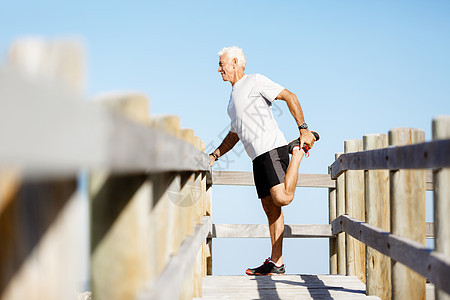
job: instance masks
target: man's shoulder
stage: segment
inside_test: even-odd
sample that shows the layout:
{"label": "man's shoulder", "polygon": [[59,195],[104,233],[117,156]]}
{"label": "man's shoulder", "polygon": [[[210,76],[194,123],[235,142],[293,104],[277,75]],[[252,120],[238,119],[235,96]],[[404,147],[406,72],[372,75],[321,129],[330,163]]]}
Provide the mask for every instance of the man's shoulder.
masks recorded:
{"label": "man's shoulder", "polygon": [[259,73],[256,73],[247,75],[249,78],[253,78],[258,80],[259,79],[264,79],[268,78],[264,75]]}
{"label": "man's shoulder", "polygon": [[251,81],[256,85],[263,85],[268,81],[270,81],[270,79],[264,75],[259,73],[254,73],[256,74],[251,74],[247,75],[247,79],[250,81]]}

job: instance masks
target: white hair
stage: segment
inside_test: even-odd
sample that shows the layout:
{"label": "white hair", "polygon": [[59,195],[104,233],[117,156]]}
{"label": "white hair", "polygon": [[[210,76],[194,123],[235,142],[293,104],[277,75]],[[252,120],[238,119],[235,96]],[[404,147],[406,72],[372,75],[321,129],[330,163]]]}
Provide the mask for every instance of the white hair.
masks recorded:
{"label": "white hair", "polygon": [[246,58],[242,49],[236,46],[231,46],[233,47],[225,47],[218,52],[219,57],[220,57],[225,54],[227,54],[230,60],[234,58],[237,58],[238,60],[238,66],[242,67],[245,71],[246,63]]}

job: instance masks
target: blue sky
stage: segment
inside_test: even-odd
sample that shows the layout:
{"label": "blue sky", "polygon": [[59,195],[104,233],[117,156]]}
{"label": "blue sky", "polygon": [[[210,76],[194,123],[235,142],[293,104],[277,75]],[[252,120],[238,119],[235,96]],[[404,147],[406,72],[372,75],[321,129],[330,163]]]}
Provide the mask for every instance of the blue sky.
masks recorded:
{"label": "blue sky", "polygon": [[[335,153],[343,150],[343,140],[359,138],[368,133],[386,133],[393,127],[412,127],[425,129],[427,140],[431,139],[431,119],[437,115],[450,114],[450,1],[443,1],[243,1],[38,1],[1,1],[0,20],[0,64],[4,63],[8,45],[21,36],[40,35],[50,38],[75,36],[85,43],[87,58],[87,76],[85,93],[88,98],[107,91],[142,91],[151,98],[151,115],[174,114],[180,116],[182,127],[191,128],[210,146],[217,146],[229,122],[226,112],[230,89],[229,83],[224,83],[217,72],[218,62],[217,51],[226,46],[236,45],[243,48],[247,56],[247,73],[262,73],[298,95],[307,123],[321,134],[322,140],[317,143],[309,159],[302,161],[300,173],[326,173]],[[262,223],[266,221],[253,187],[213,187],[213,222],[218,223]],[[244,240],[214,240],[214,271],[218,274],[242,274],[246,267],[259,265],[270,253],[268,240]],[[328,240],[285,240],[285,261],[288,273],[328,273]],[[285,222],[292,224],[322,224],[327,222],[327,190],[299,188],[293,203],[285,208]],[[251,162],[240,146],[215,168],[251,171]],[[278,102],[275,116],[289,141],[299,134],[285,103]],[[433,214],[428,210],[427,217],[430,222]]]}

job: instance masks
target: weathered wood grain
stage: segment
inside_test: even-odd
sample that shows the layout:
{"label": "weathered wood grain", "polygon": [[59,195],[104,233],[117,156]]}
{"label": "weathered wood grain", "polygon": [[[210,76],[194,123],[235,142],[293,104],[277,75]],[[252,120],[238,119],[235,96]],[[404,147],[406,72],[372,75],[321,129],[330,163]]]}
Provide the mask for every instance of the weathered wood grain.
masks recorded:
{"label": "weathered wood grain", "polygon": [[[338,233],[337,236],[337,273],[342,275],[346,275],[346,237],[345,233]],[[345,173],[343,173],[336,179],[336,216],[339,216],[345,214]],[[343,153],[336,153],[336,159]]]}
{"label": "weathered wood grain", "polygon": [[[365,220],[364,185],[364,171],[358,170],[348,170],[345,175],[345,199],[346,213],[351,216],[361,220]],[[365,282],[365,245],[351,237],[347,236],[346,239],[346,274],[351,276],[355,275],[363,282]],[[346,140],[344,143],[344,147],[345,153],[350,153],[360,151],[363,149],[363,142],[360,138],[356,140]]]}
{"label": "weathered wood grain", "polygon": [[[364,172],[365,188],[365,214],[367,223],[386,231],[390,231],[390,213],[389,190],[389,170],[369,170]],[[391,299],[391,262],[389,258],[371,247],[366,247],[366,291],[368,295],[372,295],[379,296],[382,300]],[[363,146],[364,150],[370,150],[384,148],[388,147],[388,136],[385,134],[372,134],[363,136]]]}
{"label": "weathered wood grain", "polygon": [[[438,252],[450,257],[450,223],[449,219],[450,213],[450,168],[441,168],[434,171],[434,217],[435,249]],[[433,135],[433,140],[447,139],[450,138],[450,116],[441,116],[433,119],[432,127]],[[450,295],[436,288],[436,299],[441,300],[450,300]]]}
{"label": "weathered wood grain", "polygon": [[[8,184],[3,183],[0,187],[1,203],[5,203],[0,211],[0,234],[1,238],[0,257],[0,299],[20,300],[25,299],[63,299],[72,297],[72,291],[79,289],[78,285],[82,275],[82,268],[83,238],[80,228],[80,222],[84,221],[81,197],[76,191],[77,179],[72,177],[55,179],[25,179],[18,176]],[[6,176],[0,176],[2,180]]]}
{"label": "weathered wood grain", "polygon": [[380,299],[377,297],[369,297],[365,295],[365,285],[355,277],[350,276],[328,275],[301,275],[267,276],[209,276],[203,279],[203,299],[240,299],[244,300],[253,299],[312,299],[316,300],[329,299]]}
{"label": "weathered wood grain", "polygon": [[39,36],[21,37],[15,40],[8,49],[8,65],[23,72],[26,76],[67,88],[77,93],[83,93],[86,83],[86,72],[85,51],[84,46],[82,41],[72,37],[66,38],[49,39]]}
{"label": "weathered wood grain", "polygon": [[436,287],[444,290],[445,292],[450,293],[450,286],[447,279],[450,278],[450,258],[442,254],[427,248],[420,243],[395,235],[363,222],[345,215],[342,215],[332,222],[332,231],[334,235],[340,232],[345,232],[361,241],[367,245],[388,256],[397,262],[402,264],[421,275],[429,279],[431,283],[434,283]]}
{"label": "weathered wood grain", "polygon": [[[332,274],[337,274],[337,239],[335,238],[330,238],[329,241],[329,257],[330,255],[329,264],[329,273]],[[336,200],[336,188],[328,188],[328,197],[329,223],[330,224],[337,216],[336,211],[337,213]]]}
{"label": "weathered wood grain", "polygon": [[137,299],[156,299],[160,300],[169,299],[178,299],[184,279],[192,270],[194,263],[202,244],[206,238],[208,234],[211,220],[210,217],[203,217],[201,224],[196,225],[193,234],[186,237],[176,254],[172,256],[166,267],[157,279],[141,292]]}
{"label": "weathered wood grain", "polygon": [[[251,172],[225,171],[215,171],[212,173],[213,185],[241,185],[254,186],[253,173]],[[298,176],[297,187],[307,187],[330,188],[335,188],[335,181],[330,179],[330,176],[327,174],[299,174]]]}
{"label": "weathered wood grain", "polygon": [[[269,238],[269,228],[267,224],[213,224],[208,238]],[[284,238],[327,238],[334,237],[331,233],[331,225],[290,225],[286,224],[284,231]]]}
{"label": "weathered wood grain", "polygon": [[[144,172],[132,174],[112,174],[105,170],[90,173],[89,193],[91,201],[91,284],[94,297],[104,299],[112,299],[134,298],[140,290],[154,273],[158,262],[164,262],[164,252],[162,256],[153,246],[156,227],[150,226],[152,222],[149,213],[152,209],[152,193],[153,186]],[[138,94],[119,94],[115,93],[106,95],[95,100],[105,106],[109,110],[144,126],[148,125],[148,100],[145,96]],[[153,257],[157,257],[159,261],[152,264]],[[161,248],[166,244],[161,243]]]}
{"label": "weathered wood grain", "polygon": [[[143,126],[102,107],[98,103],[86,102],[82,97],[63,88],[30,81],[17,72],[0,67],[0,130],[0,138],[2,142],[0,149],[0,167],[16,167],[28,172],[42,175],[74,174],[84,169],[108,169],[118,172],[143,171],[150,170],[156,172],[165,171],[210,170],[208,155],[197,150],[194,146],[158,129]],[[15,99],[7,102],[6,99]]]}
{"label": "weathered wood grain", "polygon": [[349,154],[345,154],[339,157],[331,166],[331,178],[336,179],[340,174],[346,170],[358,170],[381,169],[393,170],[404,169],[416,169],[435,168],[450,167],[450,157],[448,154],[450,151],[450,139],[446,139],[406,146],[402,146],[376,150],[372,150]]}
{"label": "weathered wood grain", "polygon": [[[51,106],[27,89],[27,85],[23,85],[15,80],[18,76],[36,84],[52,84],[57,90],[69,90],[73,94],[81,94],[85,82],[84,66],[84,50],[82,44],[72,39],[62,39],[46,40],[39,37],[18,39],[10,48],[7,64],[15,70],[0,68],[0,182],[0,270],[0,298],[12,300],[21,299],[68,299],[75,296],[75,291],[80,289],[79,284],[82,279],[83,259],[87,249],[83,247],[85,241],[83,237],[83,221],[87,219],[83,206],[83,199],[77,191],[77,181],[76,174],[51,178],[44,176],[32,177],[16,165],[10,163],[17,160],[25,152],[32,156],[41,143],[46,142],[39,137],[58,140],[53,136],[47,136],[45,115],[39,115],[39,112],[46,111],[59,121],[52,126],[66,128],[65,120],[70,119],[70,111],[60,110],[53,111],[53,107],[64,108],[65,99],[57,98]],[[29,96],[28,106],[14,97],[14,89]],[[39,153],[35,153],[44,155],[48,164],[53,158],[51,153]],[[31,148],[18,148],[31,141],[35,142]],[[58,147],[54,141],[49,149]],[[44,131],[40,132],[35,131],[36,127]]]}
{"label": "weathered wood grain", "polygon": [[[426,241],[426,201],[425,178],[425,169],[420,169],[408,170],[403,169],[396,171],[391,171],[389,180],[390,188],[390,219],[391,233],[417,242],[425,245]],[[425,299],[426,295],[425,284],[426,286],[426,278],[412,271],[403,265],[392,260],[391,268],[392,290],[392,299]],[[401,146],[422,143],[425,139],[425,134],[423,130],[410,128],[396,128],[389,131],[389,141],[391,146]],[[408,159],[418,159],[413,157],[408,157]]]}

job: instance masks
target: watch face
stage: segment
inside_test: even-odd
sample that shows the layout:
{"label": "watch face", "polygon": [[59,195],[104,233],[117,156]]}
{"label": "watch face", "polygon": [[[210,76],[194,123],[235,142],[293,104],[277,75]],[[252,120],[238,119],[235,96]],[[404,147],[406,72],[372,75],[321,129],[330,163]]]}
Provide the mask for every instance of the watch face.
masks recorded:
{"label": "watch face", "polygon": [[307,129],[308,127],[306,123],[304,123],[300,125],[299,128],[302,129]]}

